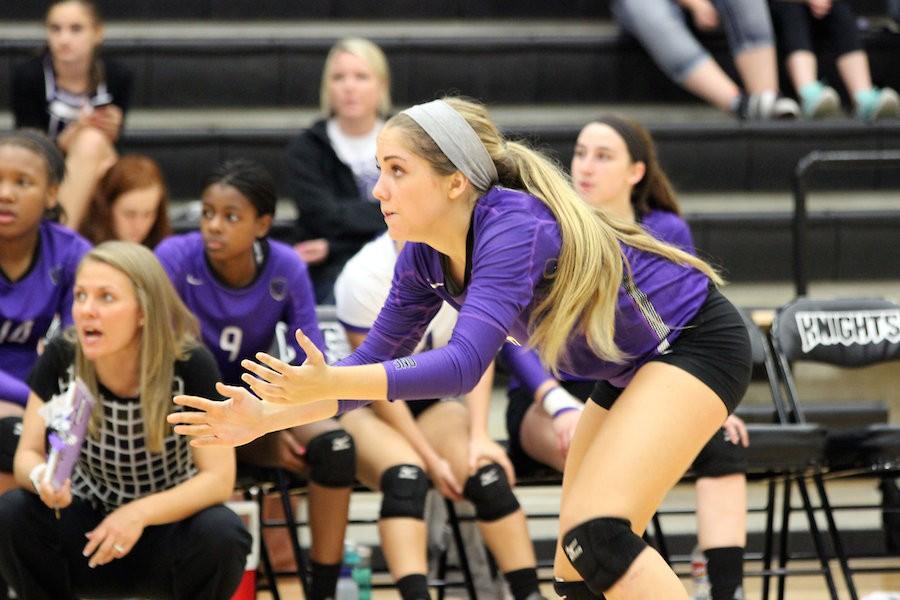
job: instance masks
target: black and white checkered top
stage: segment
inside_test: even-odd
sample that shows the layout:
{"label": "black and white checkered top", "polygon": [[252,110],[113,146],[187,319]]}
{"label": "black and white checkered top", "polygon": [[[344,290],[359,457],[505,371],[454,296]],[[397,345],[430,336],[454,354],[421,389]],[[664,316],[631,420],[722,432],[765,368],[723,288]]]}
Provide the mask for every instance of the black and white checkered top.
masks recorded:
{"label": "black and white checkered top", "polygon": [[[187,437],[176,435],[170,430],[164,441],[164,452],[152,454],[145,444],[145,424],[139,398],[119,398],[100,384],[99,393],[104,415],[99,435],[95,438],[88,435],[72,477],[72,494],[107,512],[138,498],[169,489],[192,477],[197,472]],[[29,381],[32,391],[45,402],[65,391],[74,378],[74,346],[60,336],[50,342],[33,369]],[[214,359],[205,346],[192,349],[186,360],[176,362],[174,370],[173,395],[183,393],[212,398],[219,398],[214,387],[219,375]],[[172,411],[180,408],[172,403]]]}

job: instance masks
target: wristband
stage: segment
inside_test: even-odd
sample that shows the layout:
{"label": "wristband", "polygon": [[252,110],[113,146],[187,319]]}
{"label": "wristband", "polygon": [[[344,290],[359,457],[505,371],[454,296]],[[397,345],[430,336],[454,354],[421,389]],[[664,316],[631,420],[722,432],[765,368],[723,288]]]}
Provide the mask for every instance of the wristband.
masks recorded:
{"label": "wristband", "polygon": [[34,467],[29,474],[29,478],[33,485],[35,493],[40,494],[40,485],[44,480],[44,476],[47,467],[47,463],[43,462]]}
{"label": "wristband", "polygon": [[542,406],[547,414],[554,418],[566,411],[571,410],[583,410],[583,403],[574,398],[561,386],[557,386],[547,391],[541,400]]}
{"label": "wristband", "polygon": [[554,419],[563,414],[572,411],[580,411],[583,409],[570,406],[568,406],[560,409],[555,412],[550,418]]}

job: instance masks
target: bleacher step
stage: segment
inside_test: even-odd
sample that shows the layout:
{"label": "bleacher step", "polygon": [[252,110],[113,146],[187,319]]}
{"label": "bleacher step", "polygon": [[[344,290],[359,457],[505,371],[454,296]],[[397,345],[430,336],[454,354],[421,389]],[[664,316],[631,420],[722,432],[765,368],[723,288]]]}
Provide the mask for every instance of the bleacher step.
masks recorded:
{"label": "bleacher step", "polygon": [[[167,21],[110,23],[104,53],[130,67],[136,74],[134,106],[159,107],[306,105],[316,104],[321,70],[326,53],[336,39],[349,35],[364,35],[385,47],[393,71],[393,93],[399,104],[414,103],[452,89],[494,103],[611,102],[697,102],[660,73],[643,49],[608,20],[582,19],[523,21],[512,18],[487,20],[365,21],[305,20],[240,23]],[[40,23],[0,23],[0,95],[5,95],[11,66],[29,57],[43,44],[44,32]],[[900,87],[900,72],[891,65],[900,45],[900,36],[864,35],[876,83]],[[734,71],[723,35],[715,34],[703,37],[704,44],[729,71]],[[835,80],[827,66],[823,64],[823,77]]]}

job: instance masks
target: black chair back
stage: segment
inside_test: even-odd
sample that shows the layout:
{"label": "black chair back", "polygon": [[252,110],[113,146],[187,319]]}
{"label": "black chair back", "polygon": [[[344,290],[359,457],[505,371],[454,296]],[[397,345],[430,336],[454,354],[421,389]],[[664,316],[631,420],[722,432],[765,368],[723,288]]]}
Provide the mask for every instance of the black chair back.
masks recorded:
{"label": "black chair back", "polygon": [[824,363],[846,368],[859,367],[900,359],[900,305],[887,299],[846,298],[825,300],[800,298],[778,309],[772,328],[773,340],[780,354],[789,362],[804,361]]}

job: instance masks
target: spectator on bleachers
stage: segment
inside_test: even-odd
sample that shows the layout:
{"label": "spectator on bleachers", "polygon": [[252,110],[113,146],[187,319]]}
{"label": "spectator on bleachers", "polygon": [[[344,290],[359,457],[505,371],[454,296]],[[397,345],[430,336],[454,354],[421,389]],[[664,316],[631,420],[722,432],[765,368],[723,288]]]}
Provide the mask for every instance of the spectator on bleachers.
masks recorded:
{"label": "spectator on bleachers", "polygon": [[[573,187],[588,204],[624,221],[643,225],[647,231],[659,239],[694,254],[694,246],[688,225],[680,216],[680,209],[670,182],[658,162],[652,137],[640,124],[620,117],[608,116],[587,124],[578,135],[571,167]],[[732,415],[726,419],[723,430],[712,437],[692,465],[691,470],[698,478],[696,483],[699,547],[707,556],[712,600],[732,600],[742,597],[743,555],[746,538],[746,427],[739,417]],[[593,390],[593,382],[566,378],[558,381],[545,371],[535,356],[525,356],[509,362],[515,367],[508,392],[507,424],[510,452],[518,472],[525,474],[544,464],[561,472],[584,402]],[[534,353],[527,349],[506,347],[503,354]]]}
{"label": "spectator on bleachers", "polygon": [[55,223],[58,208],[56,194],[65,172],[64,160],[58,149],[46,136],[35,130],[22,130],[0,136],[0,493],[15,486],[11,471],[21,420],[29,393],[26,379],[38,356],[39,343],[57,317],[65,327],[71,324],[72,287],[78,262],[90,246],[81,236]]}
{"label": "spectator on bleachers", "polygon": [[867,121],[897,117],[900,109],[897,92],[890,88],[878,88],[873,86],[868,58],[860,40],[856,16],[847,0],[769,0],[774,25],[779,47],[784,55],[788,74],[801,102],[802,113],[808,118],[820,118],[838,114],[842,108],[840,98],[835,90],[818,79],[817,50],[823,50],[835,58],[837,70],[853,103],[855,117]]}
{"label": "spectator on bleachers", "polygon": [[[358,479],[370,488],[383,494],[378,530],[388,566],[403,600],[427,600],[427,534],[424,513],[429,478],[440,493],[451,500],[467,499],[474,503],[479,530],[510,586],[515,600],[539,598],[536,561],[523,513],[511,488],[516,478],[504,450],[490,438],[486,428],[493,372],[490,368],[479,385],[460,402],[458,398],[412,402],[380,403],[342,415],[340,422],[354,438],[357,448]],[[392,240],[386,233],[365,245],[345,266],[335,285],[337,316],[347,331],[350,343],[355,350],[365,339],[390,291],[394,267],[403,244]],[[446,345],[452,333],[457,313],[445,303],[429,326],[416,350],[422,352]]]}
{"label": "spectator on bleachers", "polygon": [[[197,341],[198,324],[179,300],[152,252],[135,243],[112,241],[91,250],[79,264],[74,283],[74,328],[49,341],[29,377],[30,391],[14,470],[20,488],[0,497],[0,572],[21,599],[45,600],[81,597],[122,597],[229,598],[241,581],[251,538],[239,518],[222,504],[232,495],[235,479],[234,451],[229,448],[191,448],[184,438],[172,434],[165,417],[173,410],[172,395],[187,392],[214,395],[218,373],[212,355]],[[58,490],[47,478],[47,423],[65,410],[65,394],[76,378],[82,379],[98,400],[73,474]]]}
{"label": "spectator on bleachers", "polygon": [[109,240],[118,239],[142,244],[152,249],[171,233],[168,211],[168,193],[162,173],[156,162],[147,156],[133,154],[120,157],[98,183],[97,190],[88,212],[79,229],[80,233],[95,245]]}
{"label": "spectator on bleachers", "polygon": [[[667,76],[688,91],[724,111],[732,113],[740,119],[778,119],[795,118],[800,114],[796,102],[780,95],[774,39],[770,17],[764,0],[613,0],[612,11],[620,26],[639,41],[654,61]],[[689,13],[695,27],[702,32],[723,28],[743,87],[731,79],[692,33],[686,20],[685,12]]]}
{"label": "spectator on bleachers", "polygon": [[60,187],[59,199],[66,213],[66,224],[77,231],[86,214],[98,180],[117,158],[115,144],[120,135],[131,97],[132,75],[126,68],[101,56],[101,48],[104,32],[102,20],[96,4],[90,0],[52,0],[46,15],[47,46],[39,55],[17,66],[13,74],[10,96],[16,127],[33,127],[45,131],[65,153],[68,176]]}
{"label": "spectator on bleachers", "polygon": [[309,265],[318,303],[333,303],[333,285],[344,263],[364,245],[385,229],[385,222],[371,191],[378,177],[375,155],[375,139],[391,109],[389,68],[385,55],[378,46],[365,39],[352,38],[339,41],[331,49],[325,61],[320,90],[320,108],[324,117],[291,141],[287,150],[287,189],[298,210],[299,243],[294,247],[302,259]]}
{"label": "spectator on bleachers", "polygon": [[[254,161],[240,159],[222,163],[212,172],[202,193],[201,231],[170,237],[157,246],[156,253],[185,304],[199,320],[204,343],[213,351],[225,385],[241,386],[241,361],[274,348],[285,362],[301,364],[305,358],[292,333],[300,328],[323,350],[325,342],[318,328],[312,286],[304,263],[289,246],[267,238],[278,200],[271,175]],[[238,449],[239,463],[282,468],[308,477],[311,536],[312,600],[333,598],[340,567],[351,489],[356,477],[353,440],[333,419],[273,433]]]}

